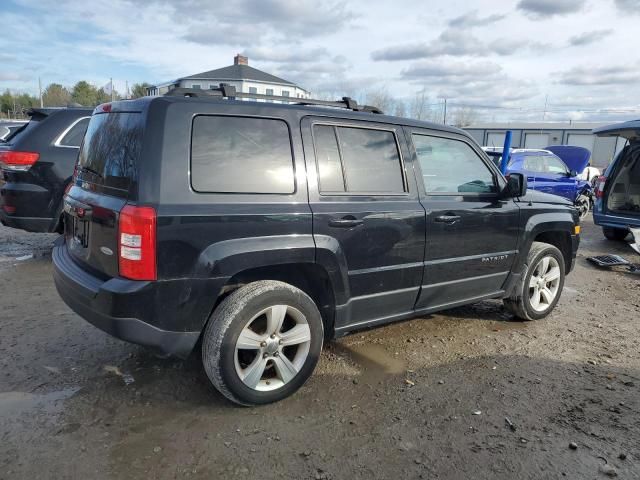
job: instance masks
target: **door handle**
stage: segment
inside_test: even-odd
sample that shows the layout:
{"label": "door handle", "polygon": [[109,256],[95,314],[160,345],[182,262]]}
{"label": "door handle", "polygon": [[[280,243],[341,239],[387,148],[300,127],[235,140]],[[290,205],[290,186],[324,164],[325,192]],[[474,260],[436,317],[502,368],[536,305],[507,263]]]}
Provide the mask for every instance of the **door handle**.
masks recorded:
{"label": "door handle", "polygon": [[350,216],[339,218],[334,218],[329,221],[329,226],[337,228],[351,228],[356,227],[363,224],[363,220]]}
{"label": "door handle", "polygon": [[462,217],[455,215],[443,215],[435,218],[435,222],[449,224],[449,225],[454,224],[460,221]]}

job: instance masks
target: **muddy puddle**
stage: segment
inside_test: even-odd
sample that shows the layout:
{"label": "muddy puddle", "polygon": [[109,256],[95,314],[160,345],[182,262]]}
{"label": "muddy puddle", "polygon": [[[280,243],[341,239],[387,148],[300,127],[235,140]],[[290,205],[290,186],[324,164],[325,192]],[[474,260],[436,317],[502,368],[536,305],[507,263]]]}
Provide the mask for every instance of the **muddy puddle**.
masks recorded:
{"label": "muddy puddle", "polygon": [[4,417],[12,417],[35,409],[42,410],[54,410],[61,407],[61,402],[73,396],[80,388],[74,387],[42,394],[14,391],[0,393],[0,420]]}

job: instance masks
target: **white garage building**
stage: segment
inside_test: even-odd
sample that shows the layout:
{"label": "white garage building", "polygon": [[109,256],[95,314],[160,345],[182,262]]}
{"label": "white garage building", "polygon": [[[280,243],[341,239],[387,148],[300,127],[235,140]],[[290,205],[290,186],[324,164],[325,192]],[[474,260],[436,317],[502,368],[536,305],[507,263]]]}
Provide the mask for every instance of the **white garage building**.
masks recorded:
{"label": "white garage building", "polygon": [[217,88],[222,82],[234,86],[238,92],[253,93],[298,98],[310,98],[310,92],[287,80],[275,76],[250,66],[248,58],[237,54],[234,58],[234,64],[229,66],[179,78],[171,81],[152,86],[147,89],[147,94],[151,96],[163,95],[173,89],[179,87],[197,89],[208,89]]}
{"label": "white garage building", "polygon": [[493,123],[482,124],[466,127],[465,130],[478,142],[484,146],[503,146],[507,129],[512,131],[512,148],[542,148],[552,145],[569,145],[585,147],[592,152],[591,162],[593,166],[600,168],[606,167],[620,150],[624,147],[625,140],[613,137],[599,138],[592,134],[591,129],[612,123],[613,122],[603,123]]}

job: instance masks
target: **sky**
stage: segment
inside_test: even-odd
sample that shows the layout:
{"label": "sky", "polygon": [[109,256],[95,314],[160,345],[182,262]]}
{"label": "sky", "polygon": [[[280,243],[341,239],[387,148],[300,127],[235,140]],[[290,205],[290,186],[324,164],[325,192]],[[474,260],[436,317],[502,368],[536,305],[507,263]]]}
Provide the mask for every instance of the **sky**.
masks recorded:
{"label": "sky", "polygon": [[84,78],[100,88],[113,78],[115,89],[124,92],[126,81],[156,83],[233,64],[236,52],[249,56],[250,65],[299,84],[317,94],[364,98],[370,92],[383,92],[408,102],[423,91],[437,109],[446,99],[450,108],[470,108],[483,121],[613,121],[640,117],[640,53],[636,47],[640,13],[640,0],[475,0],[386,1],[380,0],[229,0],[221,2],[208,0],[0,0],[0,88],[37,93],[39,76],[44,85],[54,82],[71,85]]}

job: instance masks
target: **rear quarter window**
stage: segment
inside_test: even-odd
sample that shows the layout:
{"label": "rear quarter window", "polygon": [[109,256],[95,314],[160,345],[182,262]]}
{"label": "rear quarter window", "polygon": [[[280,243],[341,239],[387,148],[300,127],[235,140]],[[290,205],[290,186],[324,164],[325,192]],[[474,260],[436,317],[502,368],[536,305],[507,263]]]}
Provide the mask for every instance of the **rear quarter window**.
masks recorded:
{"label": "rear quarter window", "polygon": [[71,147],[80,147],[89,123],[91,117],[86,117],[84,118],[76,119],[63,133],[60,138],[56,142],[56,146]]}
{"label": "rear quarter window", "polygon": [[270,194],[292,194],[295,190],[293,160],[289,128],[283,120],[259,118],[202,115],[194,118],[193,123],[191,151],[191,180],[193,189],[198,192],[207,193],[247,193]]}

